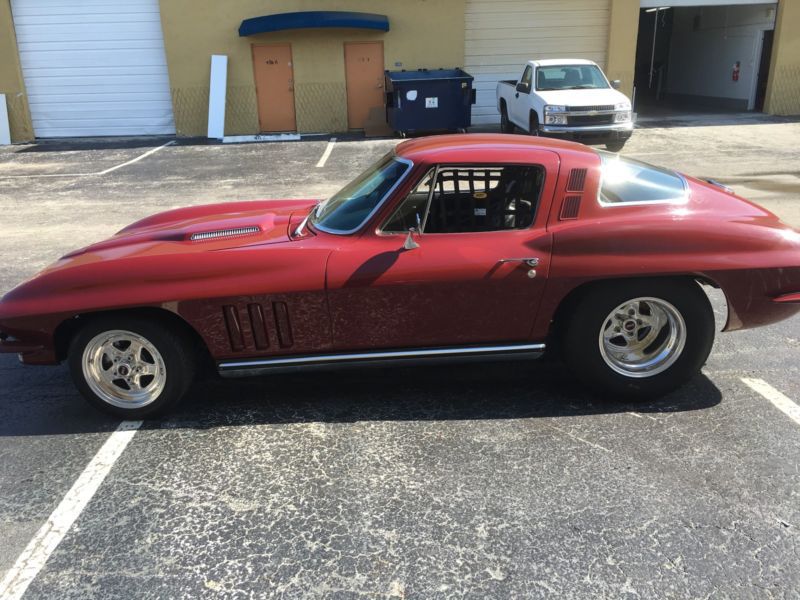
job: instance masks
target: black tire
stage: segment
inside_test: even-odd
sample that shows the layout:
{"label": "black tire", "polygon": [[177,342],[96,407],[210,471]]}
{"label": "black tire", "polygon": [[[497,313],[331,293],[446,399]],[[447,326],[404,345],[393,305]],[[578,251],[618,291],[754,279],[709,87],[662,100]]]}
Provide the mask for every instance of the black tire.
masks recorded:
{"label": "black tire", "polygon": [[[138,316],[109,316],[93,318],[72,339],[68,353],[68,363],[73,381],[80,392],[93,407],[121,418],[135,420],[157,416],[174,408],[185,394],[193,380],[197,364],[197,357],[187,339],[167,323]],[[113,404],[94,389],[89,377],[84,370],[84,353],[97,337],[109,331],[119,331],[131,333],[150,343],[160,355],[159,360],[153,360],[154,367],[158,372],[150,382],[163,375],[163,382],[158,393],[144,404],[131,402],[129,407],[124,399],[116,399],[122,406]],[[146,347],[144,356],[152,358]],[[144,375],[139,381],[148,381]],[[104,358],[99,363],[107,360],[104,353]],[[148,384],[142,384],[144,390]]]}
{"label": "black tire", "polygon": [[618,152],[623,149],[625,145],[627,140],[619,140],[617,141],[610,141],[605,144],[607,150],[611,152]]}
{"label": "black tire", "polygon": [[[689,280],[665,278],[648,280],[622,280],[592,288],[567,315],[561,343],[561,353],[570,371],[590,389],[599,391],[603,397],[613,400],[618,399],[642,401],[656,398],[674,390],[699,373],[712,348],[715,332],[714,316],[709,300],[698,284]],[[681,350],[673,352],[671,365],[667,359],[661,365],[668,365],[663,371],[651,375],[629,376],[614,369],[604,355],[601,333],[611,321],[610,314],[626,302],[638,298],[650,298],[669,303],[681,316],[685,324],[685,343]]]}
{"label": "black tire", "polygon": [[500,128],[502,133],[512,134],[515,130],[515,126],[508,117],[507,107],[505,103],[501,103],[501,119]]}
{"label": "black tire", "polygon": [[539,121],[537,113],[533,111],[531,111],[529,119],[529,134],[533,136],[539,136]]}

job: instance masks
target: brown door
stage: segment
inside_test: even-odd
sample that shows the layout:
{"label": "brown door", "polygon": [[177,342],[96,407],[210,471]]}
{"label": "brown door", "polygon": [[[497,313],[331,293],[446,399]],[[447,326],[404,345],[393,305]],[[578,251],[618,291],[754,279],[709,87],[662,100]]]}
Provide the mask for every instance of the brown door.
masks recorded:
{"label": "brown door", "polygon": [[291,46],[287,43],[278,45],[252,45],[255,81],[256,85],[260,131],[265,132],[296,131],[294,95],[294,85]]}
{"label": "brown door", "polygon": [[372,108],[384,106],[384,75],[383,46],[382,42],[348,42],[344,44],[348,119],[348,126],[352,129],[362,129]]}

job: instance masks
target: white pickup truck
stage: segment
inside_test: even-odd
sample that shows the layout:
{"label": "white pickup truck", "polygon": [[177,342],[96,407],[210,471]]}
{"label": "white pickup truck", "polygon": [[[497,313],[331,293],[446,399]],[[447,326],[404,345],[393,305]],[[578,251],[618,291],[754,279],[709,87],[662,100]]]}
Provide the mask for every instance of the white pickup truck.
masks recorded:
{"label": "white pickup truck", "polygon": [[498,109],[501,115],[501,130],[506,133],[514,133],[515,126],[534,135],[544,135],[584,141],[588,143],[604,143],[610,151],[619,151],[632,134],[633,126],[630,99],[616,89],[618,81],[610,82],[597,64],[589,60],[575,59],[550,59],[527,62],[519,80],[506,80],[498,82],[496,92]]}

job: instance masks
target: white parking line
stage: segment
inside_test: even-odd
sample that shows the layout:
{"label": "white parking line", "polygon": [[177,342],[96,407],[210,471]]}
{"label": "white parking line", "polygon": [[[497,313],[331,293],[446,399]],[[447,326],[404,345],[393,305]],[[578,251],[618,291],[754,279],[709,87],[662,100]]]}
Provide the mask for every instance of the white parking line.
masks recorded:
{"label": "white parking line", "polygon": [[48,178],[98,176],[107,174],[119,169],[137,162],[151,155],[167,146],[174,144],[174,139],[158,147],[153,148],[130,160],[101,171],[97,172],[65,174],[61,173],[51,174],[46,173],[42,174],[4,175],[0,174],[0,179],[23,178]]}
{"label": "white parking line", "polygon": [[150,149],[139,156],[135,158],[123,163],[96,173],[96,175],[104,175],[111,172],[124,167],[135,163],[149,156],[170,145],[174,144],[174,140],[166,143],[159,147]]}
{"label": "white parking line", "polygon": [[332,151],[334,145],[338,138],[332,137],[329,141],[321,157],[316,165],[317,168],[323,167],[328,159]]}
{"label": "white parking line", "polygon": [[0,584],[0,600],[16,600],[20,599],[58,545],[90,501],[117,460],[142,424],[142,421],[123,421],[109,437],[90,462],[45,523],[29,543]]}
{"label": "white parking line", "polygon": [[800,425],[800,407],[786,396],[761,379],[755,378],[741,378],[744,383],[769,401],[793,420]]}

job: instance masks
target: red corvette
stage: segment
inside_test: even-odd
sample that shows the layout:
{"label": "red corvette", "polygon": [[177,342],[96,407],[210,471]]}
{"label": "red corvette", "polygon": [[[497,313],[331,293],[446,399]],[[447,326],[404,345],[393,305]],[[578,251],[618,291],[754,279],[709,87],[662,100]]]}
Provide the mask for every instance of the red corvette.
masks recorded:
{"label": "red corvette", "polygon": [[722,288],[728,305],[727,330],[767,325],[800,311],[800,235],[769,212],[738,197],[724,187],[572,143],[507,135],[456,135],[403,142],[327,201],[290,200],[231,203],[172,210],[135,222],[109,239],[68,254],[0,301],[0,351],[17,353],[24,364],[53,364],[67,359],[77,387],[93,405],[130,419],[162,412],[179,401],[198,371],[214,368],[224,376],[347,364],[527,357],[557,349],[576,376],[611,397],[648,398],[670,391],[697,373],[709,354],[714,336],[714,313],[700,283]]}

